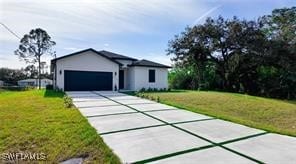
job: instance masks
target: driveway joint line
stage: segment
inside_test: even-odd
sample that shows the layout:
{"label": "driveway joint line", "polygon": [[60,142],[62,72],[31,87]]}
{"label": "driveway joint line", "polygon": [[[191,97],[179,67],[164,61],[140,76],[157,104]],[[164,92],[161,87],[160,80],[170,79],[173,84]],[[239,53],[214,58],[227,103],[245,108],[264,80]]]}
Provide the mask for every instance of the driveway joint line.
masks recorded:
{"label": "driveway joint line", "polygon": [[81,103],[86,102],[95,102],[100,101],[104,101],[106,100],[98,99],[96,100],[94,99],[90,100],[73,100],[73,102],[79,103],[83,102]]}
{"label": "driveway joint line", "polygon": [[155,117],[144,112],[136,109],[128,105],[120,103],[115,100],[113,100],[108,97],[95,92],[94,93],[98,95],[106,98],[117,103],[139,112],[145,115],[155,119],[171,126],[182,131],[192,135],[196,137],[206,141],[214,145],[222,148],[231,152],[241,156],[253,161],[257,163],[263,164],[263,162],[251,157],[226,147],[203,137],[193,133],[185,129],[178,127],[173,124],[171,124],[167,122]]}
{"label": "driveway joint line", "polygon": [[122,115],[129,114],[140,113],[136,111],[134,112],[124,112],[116,113],[106,114],[96,115],[86,116],[87,118],[100,117],[111,116],[118,115]]}
{"label": "driveway joint line", "polygon": [[[162,126],[168,125],[166,126],[172,125],[185,123],[196,122],[203,121],[212,120],[214,119],[201,119],[199,120],[183,121],[182,122],[170,123],[166,123],[158,125],[146,126],[135,128],[125,129],[121,130],[113,131],[108,132],[100,133],[100,135],[104,135],[112,133],[117,133],[121,132],[130,131],[149,128],[155,127]],[[138,112],[133,112],[136,113],[140,113]]]}
{"label": "driveway joint line", "polygon": [[[224,142],[199,147],[189,149],[176,152],[159,156],[150,158],[135,162],[136,163],[144,163],[151,162],[163,159],[180,155],[188,153],[195,152],[202,150],[216,147],[220,147],[229,151],[233,153],[244,157],[257,163],[263,164],[264,163],[256,159],[250,158],[250,157],[246,155],[236,151],[224,146],[224,144],[226,144],[238,141],[239,140],[229,140]],[[238,139],[243,140],[246,138],[251,138],[262,135],[269,133],[267,132],[263,132],[265,133],[261,133],[253,135],[252,135],[245,137],[240,138]]]}
{"label": "driveway joint line", "polygon": [[178,124],[182,124],[196,122],[206,121],[210,120],[214,120],[217,118],[208,118],[206,119],[199,119],[195,120],[183,121],[172,123],[170,123],[175,125]]}
{"label": "driveway joint line", "polygon": [[221,145],[225,145],[231,143],[243,140],[256,137],[270,133],[268,132],[261,132],[263,133],[252,134],[254,135],[249,135],[247,136],[234,139],[232,139],[230,140],[217,143],[217,144]]}
{"label": "driveway joint line", "polygon": [[133,162],[136,164],[146,163],[156,161],[167,158],[176,156],[184,154],[193,152],[201,150],[208,149],[216,146],[214,145],[205,145],[207,146],[196,147],[198,148],[193,148],[189,149],[176,152],[172,153],[159,156],[150,158],[149,159],[145,159],[140,161]]}
{"label": "driveway joint line", "polygon": [[210,140],[206,138],[191,132],[187,130],[174,125],[170,125],[180,130],[192,135],[208,142],[209,142],[214,145],[222,148],[236,154],[244,157],[257,163],[264,163],[254,158],[243,154],[229,148],[227,148],[220,144]]}
{"label": "driveway joint line", "polygon": [[154,125],[142,127],[133,128],[120,130],[113,131],[101,133],[98,134],[102,135],[106,135],[110,134],[123,132],[137,130],[150,128],[164,126],[169,126],[166,124],[157,124],[159,125]]}
{"label": "driveway joint line", "polygon": [[149,113],[154,112],[165,111],[176,110],[180,110],[178,109],[159,109],[155,110],[152,110],[142,111],[145,112]]}
{"label": "driveway joint line", "polygon": [[90,106],[78,107],[79,108],[89,108],[100,107],[104,107],[117,106],[121,106],[121,104],[116,105],[118,104],[114,105],[104,105],[94,106]]}
{"label": "driveway joint line", "polygon": [[[119,101],[111,99],[108,99],[113,101],[119,103],[123,105],[143,105],[150,104],[154,104],[157,102],[145,103],[134,103],[124,104],[119,102]],[[106,98],[108,98],[107,96]]]}

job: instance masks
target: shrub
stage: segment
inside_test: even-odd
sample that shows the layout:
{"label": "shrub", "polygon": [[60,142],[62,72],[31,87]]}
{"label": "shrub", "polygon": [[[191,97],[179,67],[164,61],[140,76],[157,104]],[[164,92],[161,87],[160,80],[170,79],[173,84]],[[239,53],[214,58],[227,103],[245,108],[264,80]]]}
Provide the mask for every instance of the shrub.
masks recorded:
{"label": "shrub", "polygon": [[153,90],[153,89],[149,87],[147,90],[148,92],[152,92]]}
{"label": "shrub", "polygon": [[166,92],[168,90],[166,88],[162,88],[161,90],[162,92]]}
{"label": "shrub", "polygon": [[146,90],[144,87],[139,90],[141,92],[145,92]]}
{"label": "shrub", "polygon": [[72,98],[66,95],[62,98],[64,99],[64,104],[66,108],[70,108],[74,105],[73,104]]}
{"label": "shrub", "polygon": [[143,93],[143,98],[149,99],[149,96],[144,94]]}
{"label": "shrub", "polygon": [[137,95],[135,96],[142,98],[144,97],[144,94],[139,92],[135,94]]}
{"label": "shrub", "polygon": [[148,95],[149,98],[150,100],[155,101],[154,97],[152,96],[149,97]]}
{"label": "shrub", "polygon": [[182,69],[176,68],[169,72],[169,78],[168,76],[169,86],[170,88],[179,89],[193,89],[194,87],[193,85],[192,87],[192,82],[195,76],[194,75],[192,70],[187,68],[188,69]]}
{"label": "shrub", "polygon": [[53,89],[53,85],[46,85],[46,90],[52,90]]}
{"label": "shrub", "polygon": [[161,97],[157,96],[157,102],[160,102],[160,98]]}

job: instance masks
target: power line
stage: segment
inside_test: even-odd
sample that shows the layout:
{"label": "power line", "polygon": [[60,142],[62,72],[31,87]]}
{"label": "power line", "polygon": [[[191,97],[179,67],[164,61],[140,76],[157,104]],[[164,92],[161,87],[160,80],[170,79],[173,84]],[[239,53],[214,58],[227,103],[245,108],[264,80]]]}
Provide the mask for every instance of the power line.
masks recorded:
{"label": "power line", "polygon": [[5,23],[0,22],[1,25],[6,29],[13,35],[19,39],[21,39],[19,36],[8,27],[4,24]]}

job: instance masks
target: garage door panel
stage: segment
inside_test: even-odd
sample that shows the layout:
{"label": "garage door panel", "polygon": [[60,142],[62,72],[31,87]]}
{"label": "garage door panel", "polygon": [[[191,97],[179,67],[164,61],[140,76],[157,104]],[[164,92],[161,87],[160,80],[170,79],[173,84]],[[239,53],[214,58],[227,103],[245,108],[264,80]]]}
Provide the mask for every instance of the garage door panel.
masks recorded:
{"label": "garage door panel", "polygon": [[66,91],[82,91],[101,90],[112,90],[112,86],[113,82],[112,77],[112,72],[101,72],[81,71],[77,71],[65,70],[64,77],[65,86],[64,86]]}

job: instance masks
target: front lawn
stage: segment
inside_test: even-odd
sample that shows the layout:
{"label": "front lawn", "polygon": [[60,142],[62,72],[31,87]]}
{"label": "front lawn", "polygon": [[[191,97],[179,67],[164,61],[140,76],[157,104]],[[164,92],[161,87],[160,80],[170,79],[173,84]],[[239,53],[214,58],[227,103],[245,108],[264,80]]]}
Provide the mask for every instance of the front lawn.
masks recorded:
{"label": "front lawn", "polygon": [[198,113],[202,113],[219,118],[235,122],[249,126],[273,132],[296,136],[296,105],[295,101],[287,101],[250,96],[242,94],[228,93],[221,92],[193,91],[176,91],[172,92],[166,92],[144,93],[155,99],[159,96],[160,102],[182,108]]}
{"label": "front lawn", "polygon": [[68,109],[64,107],[63,97],[63,93],[59,92],[40,90],[33,90],[29,91],[0,91],[0,154],[12,152],[43,153],[47,154],[47,160],[51,163],[55,163],[76,157],[85,157],[85,162],[98,163],[120,163],[119,160],[105,144],[99,136],[94,128],[92,128],[84,117],[80,114],[78,110],[74,108]]}

